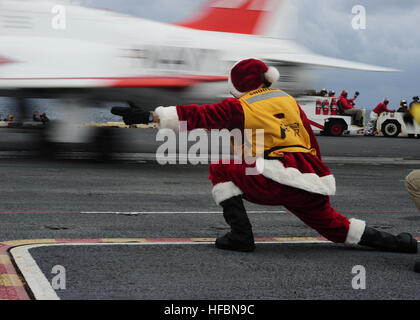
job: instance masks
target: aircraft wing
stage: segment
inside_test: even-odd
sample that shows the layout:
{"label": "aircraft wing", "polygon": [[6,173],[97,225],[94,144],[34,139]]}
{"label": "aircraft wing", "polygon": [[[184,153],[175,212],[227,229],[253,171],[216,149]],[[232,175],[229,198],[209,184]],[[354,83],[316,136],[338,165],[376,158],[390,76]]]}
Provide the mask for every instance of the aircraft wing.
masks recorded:
{"label": "aircraft wing", "polygon": [[302,53],[304,54],[296,53],[267,54],[260,55],[260,58],[266,61],[271,62],[284,62],[317,66],[339,68],[356,70],[376,72],[399,72],[400,70],[384,67],[372,65],[356,62],[333,58],[314,54],[310,53]]}

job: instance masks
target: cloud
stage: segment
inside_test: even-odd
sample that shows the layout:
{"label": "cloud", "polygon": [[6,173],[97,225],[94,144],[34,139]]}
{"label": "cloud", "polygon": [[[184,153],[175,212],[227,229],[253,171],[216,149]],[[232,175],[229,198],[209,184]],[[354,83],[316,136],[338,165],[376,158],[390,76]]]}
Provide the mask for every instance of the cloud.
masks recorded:
{"label": "cloud", "polygon": [[[405,4],[394,1],[381,2],[377,1],[354,1],[320,0],[315,2],[306,0],[300,0],[299,15],[300,25],[297,38],[304,41],[304,45],[323,54],[340,53],[342,58],[358,60],[371,63],[379,63],[401,67],[408,64],[416,64],[416,56],[420,47],[420,34],[417,27],[417,18],[420,14],[420,3],[416,1],[408,1],[408,11]],[[350,9],[357,3],[366,4],[367,22],[367,30],[353,30],[351,23],[353,16]]]}
{"label": "cloud", "polygon": [[[362,94],[359,99],[359,105],[370,109],[386,96],[390,97],[392,105],[397,105],[401,98],[409,99],[419,91],[418,75],[420,71],[418,60],[420,56],[420,34],[417,30],[417,21],[420,14],[420,1],[398,1],[390,0],[386,1],[364,0],[353,1],[343,0],[299,0],[298,20],[300,21],[296,36],[296,41],[319,54],[350,60],[402,69],[402,73],[375,73],[330,69],[318,71],[318,83],[319,87],[333,88],[337,91],[345,88],[350,91],[359,90]],[[353,18],[352,11],[353,6],[358,4],[365,5],[367,17],[367,30],[353,30],[351,23]]]}

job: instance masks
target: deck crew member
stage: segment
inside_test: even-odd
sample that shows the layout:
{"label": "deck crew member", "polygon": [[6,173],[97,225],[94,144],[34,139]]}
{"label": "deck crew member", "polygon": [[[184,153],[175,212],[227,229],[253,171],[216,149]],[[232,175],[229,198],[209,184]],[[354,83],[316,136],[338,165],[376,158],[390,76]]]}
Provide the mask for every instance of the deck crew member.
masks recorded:
{"label": "deck crew member", "polygon": [[377,120],[380,115],[384,112],[396,112],[393,110],[389,110],[388,108],[389,100],[390,99],[386,98],[381,102],[372,110],[370,114],[370,118],[365,135],[373,135],[377,134],[376,125],[377,127]]}
{"label": "deck crew member", "polygon": [[355,97],[351,99],[348,98],[348,92],[344,89],[341,93],[338,103],[340,104],[341,108],[345,115],[348,115],[352,117],[352,123],[358,126],[363,126],[363,114],[362,110],[354,107],[355,105],[355,101],[359,95],[356,91]]}
{"label": "deck crew member", "polygon": [[400,101],[400,105],[397,111],[398,112],[408,112],[408,105],[407,100],[404,99]]}

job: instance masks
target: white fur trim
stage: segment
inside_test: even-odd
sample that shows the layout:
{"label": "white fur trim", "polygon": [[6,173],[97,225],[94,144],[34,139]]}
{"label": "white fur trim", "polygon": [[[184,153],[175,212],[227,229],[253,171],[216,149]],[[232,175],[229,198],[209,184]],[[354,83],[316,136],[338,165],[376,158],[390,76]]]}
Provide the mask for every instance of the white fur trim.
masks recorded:
{"label": "white fur trim", "polygon": [[280,74],[277,68],[273,67],[269,67],[268,71],[264,74],[265,78],[271,83],[274,83],[279,80],[280,76]]}
{"label": "white fur trim", "polygon": [[352,218],[351,220],[350,218],[350,224],[347,236],[345,242],[347,244],[358,244],[361,240],[363,234],[365,230],[366,225],[365,221],[360,220]]}
{"label": "white fur trim", "polygon": [[241,195],[244,193],[232,182],[224,182],[226,183],[221,183],[217,184],[213,187],[212,194],[215,201],[218,205],[222,202],[235,196]]}
{"label": "white fur trim", "polygon": [[160,120],[159,128],[164,129],[171,129],[177,132],[179,131],[179,118],[175,106],[172,106],[168,107],[157,107],[155,111],[158,116]]}
{"label": "white fur trim", "polygon": [[333,175],[329,175],[321,177],[313,173],[301,173],[298,169],[289,167],[289,168],[284,167],[283,163],[278,160],[269,160],[261,158],[258,158],[256,162],[256,169],[264,176],[279,183],[314,193],[331,196],[330,195],[335,195],[336,189],[335,179]]}

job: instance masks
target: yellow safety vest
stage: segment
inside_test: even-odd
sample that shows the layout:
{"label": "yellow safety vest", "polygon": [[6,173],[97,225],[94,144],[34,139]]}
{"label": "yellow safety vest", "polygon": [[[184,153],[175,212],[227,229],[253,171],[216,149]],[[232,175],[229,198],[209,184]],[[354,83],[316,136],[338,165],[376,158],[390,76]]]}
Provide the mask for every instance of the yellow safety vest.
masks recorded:
{"label": "yellow safety vest", "polygon": [[[303,124],[300,115],[300,111],[295,100],[283,91],[276,89],[261,88],[250,92],[239,99],[243,108],[245,118],[244,129],[244,140],[242,146],[242,156],[250,156],[252,151],[252,157],[279,158],[283,157],[283,152],[291,152],[310,153],[316,156],[316,150],[311,147],[310,137]],[[260,132],[261,129],[265,131]]]}

